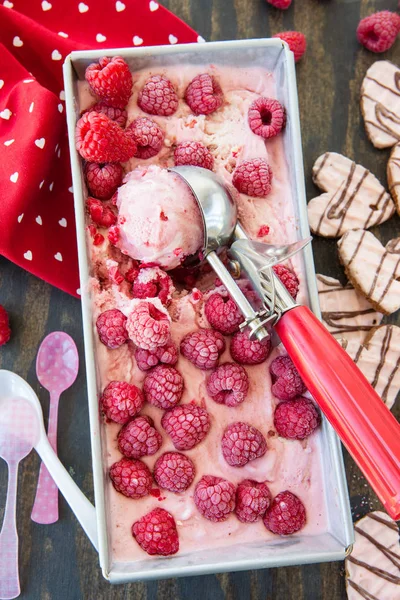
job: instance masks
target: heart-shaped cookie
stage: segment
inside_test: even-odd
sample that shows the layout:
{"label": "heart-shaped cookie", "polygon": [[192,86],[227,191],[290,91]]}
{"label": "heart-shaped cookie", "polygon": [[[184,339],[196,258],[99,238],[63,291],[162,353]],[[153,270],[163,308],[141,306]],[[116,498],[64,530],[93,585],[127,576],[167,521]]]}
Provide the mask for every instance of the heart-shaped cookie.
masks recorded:
{"label": "heart-shaped cookie", "polygon": [[390,196],[375,176],[362,166],[357,164],[341,154],[328,152],[317,159],[313,167],[313,181],[324,193],[312,199],[308,205],[308,214],[310,226],[313,233],[327,237],[339,237],[349,230],[360,228],[366,229],[383,222],[390,218],[395,213],[395,206]]}
{"label": "heart-shaped cookie", "polygon": [[386,314],[391,314],[400,308],[400,238],[393,239],[384,247],[378,239],[370,232],[360,229],[348,231],[338,242],[339,257],[345,269],[347,277],[356,289],[362,293],[375,309]]}
{"label": "heart-shaped cookie", "polygon": [[363,598],[371,600],[394,600],[400,598],[400,562],[399,529],[395,521],[390,518],[384,511],[373,511],[354,524],[355,540],[351,553],[345,559],[346,581],[346,588],[348,600],[359,600]]}
{"label": "heart-shaped cookie", "polygon": [[391,147],[400,140],[400,69],[395,65],[389,61],[375,61],[368,70],[364,78],[361,88],[361,109],[364,119],[366,131],[369,138],[375,147],[380,148]]}
{"label": "heart-shaped cookie", "polygon": [[400,144],[396,144],[393,148],[387,165],[387,175],[389,190],[394,201],[396,206],[397,211],[400,216]]}
{"label": "heart-shaped cookie", "polygon": [[393,325],[382,325],[371,330],[361,345],[355,338],[342,345],[360,369],[382,399],[388,408],[392,408],[400,387],[400,327]]}
{"label": "heart-shaped cookie", "polygon": [[323,323],[334,336],[362,343],[370,329],[380,324],[383,315],[375,310],[369,302],[349,283],[342,286],[339,280],[319,274],[317,276],[317,283],[319,299]]}

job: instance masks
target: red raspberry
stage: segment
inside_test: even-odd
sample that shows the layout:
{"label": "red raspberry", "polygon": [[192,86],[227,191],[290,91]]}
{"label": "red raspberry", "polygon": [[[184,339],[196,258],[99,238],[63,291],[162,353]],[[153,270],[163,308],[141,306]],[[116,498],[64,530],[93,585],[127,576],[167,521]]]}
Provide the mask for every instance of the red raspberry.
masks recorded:
{"label": "red raspberry", "polygon": [[174,157],[175,165],[179,166],[182,165],[189,165],[201,167],[212,170],[214,165],[214,160],[213,156],[206,146],[203,143],[195,141],[187,141],[178,144],[174,152]]}
{"label": "red raspberry", "polygon": [[168,409],[174,407],[180,400],[182,396],[184,385],[184,381],[182,376],[176,368],[165,365],[159,365],[152,370],[146,377],[144,381],[143,390],[146,400],[151,404],[159,408]]}
{"label": "red raspberry", "polygon": [[168,341],[170,336],[170,323],[167,313],[160,311],[153,303],[142,301],[137,304],[132,310],[128,318],[126,326],[130,339],[140,348],[152,350],[160,346],[164,346]]}
{"label": "red raspberry", "polygon": [[248,113],[248,120],[251,130],[256,134],[266,139],[273,137],[280,133],[286,122],[286,115],[284,107],[277,100],[265,97],[261,97],[257,99],[250,105]]}
{"label": "red raspberry", "polygon": [[270,231],[270,227],[269,226],[265,224],[260,227],[258,233],[257,232],[257,237],[263,237],[268,235]]}
{"label": "red raspberry", "polygon": [[270,371],[273,383],[272,388],[272,392],[277,399],[285,401],[289,400],[306,392],[307,389],[297,370],[289,356],[277,356],[272,362],[270,366]]}
{"label": "red raspberry", "polygon": [[301,59],[304,54],[306,50],[306,38],[304,34],[300,32],[294,31],[286,31],[275,34],[271,37],[275,38],[279,38],[286,42],[289,46],[290,50],[293,52],[295,61],[296,63]]}
{"label": "red raspberry", "polygon": [[271,501],[271,494],[269,489],[265,482],[259,482],[248,479],[243,481],[238,485],[236,493],[236,508],[235,510],[237,518],[242,522],[246,523],[255,522],[264,516],[265,512],[269,506]]}
{"label": "red raspberry", "polygon": [[241,312],[233,300],[229,297],[224,297],[219,293],[213,293],[208,299],[205,304],[205,315],[210,325],[219,332],[226,335],[231,334],[237,331],[244,318]]}
{"label": "red raspberry", "polygon": [[102,200],[106,200],[112,197],[122,182],[123,172],[122,166],[119,164],[107,164],[101,165],[94,163],[87,163],[85,166],[85,173],[87,185],[90,193],[94,197]]}
{"label": "red raspberry", "polygon": [[289,491],[282,491],[274,498],[264,517],[263,521],[266,528],[273,533],[279,535],[290,535],[302,529],[306,522],[306,513],[304,505],[298,497]]}
{"label": "red raspberry", "polygon": [[314,405],[309,399],[302,397],[280,402],[275,410],[274,417],[274,425],[279,435],[284,438],[301,440],[307,438],[319,426],[321,419],[319,412]]}
{"label": "red raspberry", "polygon": [[127,110],[108,105],[106,102],[100,102],[91,107],[87,112],[100,112],[106,115],[110,119],[118,124],[121,128],[125,128],[127,120]]}
{"label": "red raspberry", "polygon": [[119,227],[117,226],[111,226],[108,232],[108,238],[111,244],[116,245],[118,241],[119,237]]}
{"label": "red raspberry", "polygon": [[146,464],[139,460],[130,459],[126,458],[122,458],[111,466],[109,474],[114,487],[117,491],[130,498],[137,499],[148,495],[152,486],[152,476],[150,471]]}
{"label": "red raspberry", "polygon": [[223,336],[218,332],[208,329],[201,329],[187,334],[182,340],[180,346],[180,350],[183,356],[191,362],[197,367],[203,370],[211,369],[217,366],[220,355],[224,352],[226,346]]}
{"label": "red raspberry", "polygon": [[163,145],[164,137],[164,133],[158,124],[147,116],[135,119],[126,129],[126,133],[132,136],[137,146],[136,157],[142,159],[147,159],[158,154]]}
{"label": "red raspberry", "polygon": [[160,363],[172,365],[175,365],[178,360],[179,352],[177,346],[172,342],[168,342],[165,346],[161,346],[151,351],[139,348],[135,349],[135,358],[139,369],[143,371],[147,371],[153,367],[157,366]]}
{"label": "red raspberry", "polygon": [[235,508],[235,486],[229,481],[220,477],[208,475],[204,475],[197,484],[194,493],[194,501],[200,513],[209,520],[215,522],[221,522],[226,520]]}
{"label": "red raspberry", "polygon": [[140,412],[144,402],[144,398],[140,389],[134,385],[121,381],[111,381],[104,390],[100,400],[101,407],[106,417],[111,420],[117,423],[124,424],[131,418]]}
{"label": "red raspberry", "polygon": [[243,367],[234,363],[229,362],[221,365],[216,368],[209,377],[207,381],[207,389],[208,393],[216,403],[232,407],[236,406],[244,401],[247,395],[249,387],[249,379],[247,373]]}
{"label": "red raspberry", "polygon": [[138,105],[143,111],[149,114],[163,116],[170,116],[177,110],[178,104],[178,96],[170,80],[161,75],[153,75],[145,82],[144,86],[140,92],[138,98]]}
{"label": "red raspberry", "polygon": [[271,190],[272,171],[266,160],[259,158],[243,161],[235,170],[233,174],[232,182],[234,186],[239,192],[255,197],[264,197],[268,195]]}
{"label": "red raspberry", "polygon": [[122,57],[116,57],[110,58],[104,57],[99,60],[99,63],[93,63],[86,68],[85,77],[94,93],[111,105],[122,108],[127,104],[131,94],[132,88],[132,76],[130,72],[129,67]]}
{"label": "red raspberry", "polygon": [[293,298],[296,299],[299,289],[299,281],[296,275],[286,267],[282,265],[274,265],[273,269],[275,273],[279,278],[285,286]]}
{"label": "red raspberry", "polygon": [[141,268],[133,284],[132,291],[133,297],[142,299],[158,297],[164,305],[168,305],[171,301],[171,296],[174,289],[171,277],[158,267],[154,267],[150,268]]}
{"label": "red raspberry", "polygon": [[191,459],[183,454],[176,452],[167,452],[159,457],[154,468],[154,477],[157,484],[162,488],[177,493],[185,491],[191,484],[195,475],[195,468]]}
{"label": "red raspberry", "polygon": [[6,311],[2,305],[0,305],[0,346],[1,346],[5,344],[9,341],[11,334],[9,323],[8,315]]}
{"label": "red raspberry", "polygon": [[285,10],[289,8],[292,2],[292,0],[267,0],[267,2],[276,8],[283,10]]}
{"label": "red raspberry", "polygon": [[160,423],[164,429],[171,438],[176,449],[182,451],[189,450],[201,442],[207,434],[211,426],[210,417],[206,409],[193,404],[186,404],[177,406],[171,410],[165,412]]}
{"label": "red raspberry", "polygon": [[125,343],[128,339],[128,335],[126,327],[127,319],[125,315],[118,309],[113,309],[102,312],[97,319],[96,325],[100,341],[110,349],[114,349],[119,347]]}
{"label": "red raspberry", "polygon": [[191,109],[195,114],[202,114],[207,115],[217,110],[222,104],[224,99],[221,87],[215,77],[205,73],[196,76],[189,84],[185,92],[185,100]]}
{"label": "red raspberry", "polygon": [[118,449],[125,457],[138,459],[143,456],[152,455],[158,451],[162,444],[162,436],[154,427],[154,423],[152,419],[146,415],[135,418],[123,426],[118,435]]}
{"label": "red raspberry", "polygon": [[228,426],[225,430],[222,439],[222,453],[227,463],[231,466],[239,467],[243,466],[249,462],[264,455],[267,450],[266,440],[260,431],[253,426],[243,422],[237,422]]}
{"label": "red raspberry", "polygon": [[270,338],[266,339],[261,342],[257,340],[250,340],[247,331],[239,331],[231,338],[230,352],[233,360],[241,364],[250,365],[260,364],[266,360],[271,350],[272,345]]}
{"label": "red raspberry", "polygon": [[125,133],[118,124],[110,119],[104,113],[89,112],[82,115],[76,126],[76,147],[80,155],[89,162],[104,163],[124,162],[136,154],[137,148],[133,139]]}
{"label": "red raspberry", "polygon": [[142,517],[132,525],[132,534],[142,549],[150,555],[157,555],[168,556],[177,553],[179,549],[179,539],[175,521],[172,515],[164,509],[158,507],[153,510]]}
{"label": "red raspberry", "polygon": [[86,202],[86,205],[90,215],[94,223],[100,227],[104,227],[109,228],[117,222],[117,218],[113,211],[109,206],[105,206],[101,201],[91,197],[89,197]]}
{"label": "red raspberry", "polygon": [[362,45],[372,52],[381,53],[389,49],[394,43],[400,30],[400,16],[395,13],[388,11],[382,11],[373,14],[361,20],[357,28],[357,39]]}

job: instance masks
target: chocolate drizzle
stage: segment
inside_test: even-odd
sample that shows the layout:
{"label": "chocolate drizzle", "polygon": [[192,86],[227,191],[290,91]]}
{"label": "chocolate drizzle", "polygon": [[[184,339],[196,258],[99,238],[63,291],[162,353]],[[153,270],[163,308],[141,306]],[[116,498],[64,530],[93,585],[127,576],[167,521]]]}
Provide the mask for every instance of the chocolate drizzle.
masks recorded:
{"label": "chocolate drizzle", "polygon": [[337,322],[344,319],[352,318],[363,315],[372,314],[376,312],[373,308],[363,310],[355,311],[323,311],[321,313],[323,321],[325,321],[328,326],[334,329],[335,334],[350,332],[363,331],[367,332],[371,330],[371,325],[341,325]]}

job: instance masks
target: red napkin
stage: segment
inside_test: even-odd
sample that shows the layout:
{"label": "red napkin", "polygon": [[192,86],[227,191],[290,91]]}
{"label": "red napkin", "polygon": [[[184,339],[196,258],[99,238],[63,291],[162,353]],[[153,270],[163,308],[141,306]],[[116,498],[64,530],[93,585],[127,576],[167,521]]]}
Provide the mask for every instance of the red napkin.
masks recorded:
{"label": "red napkin", "polygon": [[67,0],[13,0],[4,0],[0,10],[0,202],[0,254],[44,280],[74,295],[79,295],[79,283],[75,228],[63,89],[62,63],[71,50],[169,44],[203,41],[194,31],[155,1],[143,0],[86,0],[82,2]]}

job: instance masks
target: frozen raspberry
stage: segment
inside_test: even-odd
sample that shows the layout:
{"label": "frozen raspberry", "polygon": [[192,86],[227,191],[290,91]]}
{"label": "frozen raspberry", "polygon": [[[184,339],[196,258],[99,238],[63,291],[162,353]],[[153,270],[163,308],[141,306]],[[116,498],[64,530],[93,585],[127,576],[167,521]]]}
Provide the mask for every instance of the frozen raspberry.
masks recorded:
{"label": "frozen raspberry", "polygon": [[154,427],[154,421],[149,417],[145,415],[134,418],[122,427],[118,435],[118,449],[125,457],[137,459],[149,455],[155,454],[161,446],[162,442],[162,436]]}
{"label": "frozen raspberry", "polygon": [[266,528],[273,533],[279,535],[290,535],[302,529],[306,522],[306,513],[304,505],[298,497],[289,491],[282,491],[274,498],[264,517],[263,521]]}
{"label": "frozen raspberry", "polygon": [[165,346],[161,346],[151,351],[139,348],[135,349],[135,359],[140,370],[147,371],[153,367],[157,366],[159,363],[171,365],[175,365],[178,360],[179,352],[177,346],[172,342],[168,342]]}
{"label": "frozen raspberry", "polygon": [[208,475],[204,475],[197,484],[194,493],[194,501],[200,513],[209,520],[215,522],[221,522],[226,520],[235,508],[235,486],[229,481],[220,477]]}
{"label": "frozen raspberry", "polygon": [[240,192],[253,197],[264,197],[268,195],[271,190],[272,171],[266,160],[259,158],[243,161],[235,170],[233,174],[232,182],[235,188]]}
{"label": "frozen raspberry", "polygon": [[297,370],[289,356],[277,356],[272,362],[270,366],[270,371],[273,383],[272,388],[272,392],[276,398],[284,401],[289,400],[306,392],[307,389]]}
{"label": "frozen raspberry", "polygon": [[268,235],[270,231],[270,227],[269,226],[265,224],[260,227],[258,233],[257,232],[257,237],[263,237]]}
{"label": "frozen raspberry", "polygon": [[211,153],[203,143],[195,141],[187,141],[178,144],[174,152],[174,161],[176,166],[187,165],[197,166],[212,170],[214,165],[214,159]]}
{"label": "frozen raspberry", "polygon": [[295,61],[296,63],[301,59],[304,54],[306,50],[306,38],[304,34],[300,32],[296,31],[286,31],[275,34],[271,37],[275,38],[279,38],[286,42],[289,46],[290,50],[293,52]]}
{"label": "frozen raspberry", "polygon": [[260,364],[265,361],[269,354],[272,346],[270,338],[266,339],[261,342],[257,340],[250,340],[247,331],[240,331],[235,333],[231,340],[230,351],[233,360],[241,364],[250,365]]}
{"label": "frozen raspberry", "polygon": [[298,397],[294,399],[280,402],[275,410],[274,417],[274,425],[279,435],[284,438],[301,440],[307,438],[319,425],[321,421],[320,414],[314,405],[309,399],[302,397]]}
{"label": "frozen raspberry", "polygon": [[225,340],[221,334],[211,329],[199,329],[199,330],[189,333],[182,339],[180,346],[180,350],[183,356],[191,362],[197,367],[204,370],[211,369],[217,366],[220,355],[225,351]]}
{"label": "frozen raspberry", "polygon": [[276,8],[283,10],[285,10],[289,8],[292,2],[292,0],[267,0],[267,2]]}
{"label": "frozen raspberry", "polygon": [[122,108],[127,104],[131,94],[132,88],[132,76],[130,72],[129,67],[122,57],[116,57],[110,58],[104,57],[99,60],[99,63],[93,63],[86,68],[85,77],[94,93],[111,105]]}
{"label": "frozen raspberry", "polygon": [[106,346],[111,349],[117,348],[124,344],[128,339],[128,335],[126,327],[127,319],[125,315],[118,309],[111,309],[101,313],[97,319],[96,325],[100,340]]}
{"label": "frozen raspberry", "polygon": [[177,493],[185,491],[192,484],[195,474],[195,468],[191,459],[183,454],[176,452],[167,452],[159,457],[154,468],[154,478],[159,487]]}
{"label": "frozen raspberry", "polygon": [[145,378],[143,386],[143,390],[146,400],[151,404],[159,408],[166,409],[174,407],[180,400],[182,396],[184,384],[183,378],[177,369],[171,366],[163,365],[159,365],[152,370]]}
{"label": "frozen raspberry", "polygon": [[169,340],[170,334],[170,324],[168,314],[160,310],[153,304],[149,302],[141,301],[133,308],[128,318],[126,326],[130,339],[140,348],[152,350],[160,346],[164,346]]}
{"label": "frozen raspberry", "polygon": [[231,362],[222,364],[215,369],[209,377],[207,381],[207,392],[212,397],[215,402],[231,407],[236,406],[244,401],[247,395],[249,387],[249,379],[247,373],[243,367],[237,364]]}
{"label": "frozen raspberry", "polygon": [[275,99],[261,97],[257,99],[250,105],[248,113],[248,120],[251,130],[256,134],[266,139],[273,137],[280,133],[286,122],[286,115],[284,107]]}
{"label": "frozen raspberry", "polygon": [[157,297],[166,307],[171,301],[172,293],[174,289],[171,277],[161,269],[157,267],[141,268],[138,272],[133,284],[132,291],[133,297],[143,299]]}
{"label": "frozen raspberry", "polygon": [[201,442],[207,434],[211,426],[210,417],[206,409],[193,404],[177,405],[172,410],[166,411],[161,420],[161,424],[164,429],[171,438],[176,449],[182,451],[189,450]]}
{"label": "frozen raspberry", "polygon": [[109,474],[114,487],[117,491],[130,498],[137,499],[148,495],[152,486],[152,476],[150,471],[146,464],[139,460],[130,459],[126,458],[122,458],[111,466]]}
{"label": "frozen raspberry", "polygon": [[111,226],[108,232],[108,238],[111,244],[116,245],[119,239],[119,227],[117,226]]}
{"label": "frozen raspberry", "polygon": [[170,116],[177,110],[178,104],[178,96],[170,80],[161,75],[152,75],[145,83],[138,97],[138,105],[143,111],[149,114],[163,116]]}
{"label": "frozen raspberry", "polygon": [[259,482],[248,479],[243,481],[238,485],[236,493],[236,507],[235,512],[237,517],[241,522],[248,523],[257,521],[264,516],[265,512],[269,506],[271,501],[271,494],[269,489],[265,482]]}
{"label": "frozen raspberry", "polygon": [[224,99],[222,90],[216,78],[206,73],[203,73],[196,76],[189,84],[185,92],[185,100],[189,106],[193,113],[207,115],[217,110],[222,104]]}
{"label": "frozen raspberry", "polygon": [[123,175],[123,170],[121,164],[106,164],[100,165],[96,163],[87,163],[85,166],[85,175],[87,184],[90,194],[96,198],[103,200],[107,200],[111,198],[121,184]]}
{"label": "frozen raspberry", "polygon": [[76,126],[76,147],[80,155],[89,162],[104,163],[124,162],[135,155],[137,147],[132,137],[126,135],[118,124],[110,119],[104,113],[89,112],[82,115]]}
{"label": "frozen raspberry", "polygon": [[86,205],[90,215],[94,223],[100,227],[104,227],[108,228],[116,224],[117,218],[112,209],[108,206],[104,205],[102,201],[89,197],[86,202]]}
{"label": "frozen raspberry", "polygon": [[132,136],[137,146],[136,157],[142,159],[148,159],[158,154],[163,145],[164,137],[164,133],[158,124],[148,117],[141,117],[136,119],[130,124],[126,130],[126,133]]}
{"label": "frozen raspberry", "polygon": [[168,556],[177,553],[179,549],[179,539],[175,521],[172,515],[164,509],[157,507],[142,517],[132,525],[132,534],[141,548],[150,555],[157,555]]}
{"label": "frozen raspberry", "polygon": [[127,120],[127,111],[124,109],[109,105],[105,102],[100,102],[91,107],[87,112],[100,112],[106,115],[110,119],[118,124],[121,128],[125,128]]}
{"label": "frozen raspberry", "polygon": [[111,420],[117,423],[124,424],[131,418],[140,412],[144,402],[144,398],[140,389],[134,385],[121,381],[111,381],[104,390],[100,400],[101,407],[106,417]]}
{"label": "frozen raspberry", "polygon": [[6,311],[2,305],[0,305],[0,346],[1,346],[5,344],[9,341],[11,334],[9,323],[8,315]]}
{"label": "frozen raspberry", "polygon": [[222,452],[226,461],[230,466],[241,467],[251,461],[264,455],[267,450],[266,440],[260,431],[253,426],[243,422],[237,422],[228,426],[225,430],[222,439]]}
{"label": "frozen raspberry", "polygon": [[389,49],[394,43],[400,30],[400,15],[389,11],[382,11],[373,14],[361,20],[357,28],[357,39],[362,45],[372,52],[381,53]]}
{"label": "frozen raspberry", "polygon": [[282,265],[274,265],[273,269],[275,273],[279,278],[285,286],[293,298],[296,299],[299,289],[299,281],[296,275],[286,267]]}
{"label": "frozen raspberry", "polygon": [[205,304],[205,314],[208,321],[211,326],[222,334],[228,335],[237,331],[244,318],[241,312],[233,300],[229,297],[224,297],[219,293],[213,293],[208,299]]}

